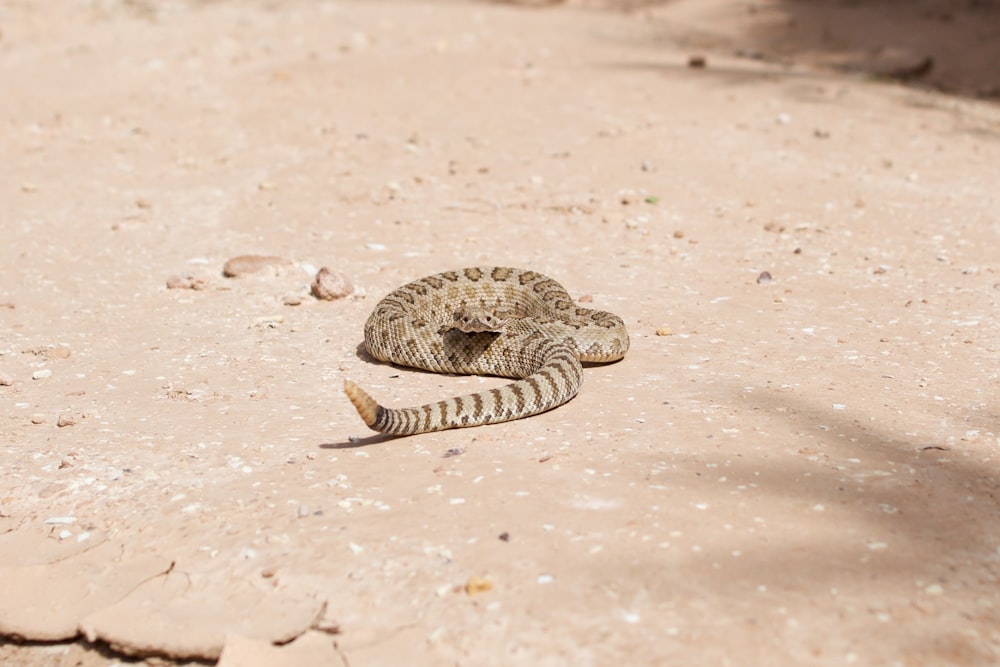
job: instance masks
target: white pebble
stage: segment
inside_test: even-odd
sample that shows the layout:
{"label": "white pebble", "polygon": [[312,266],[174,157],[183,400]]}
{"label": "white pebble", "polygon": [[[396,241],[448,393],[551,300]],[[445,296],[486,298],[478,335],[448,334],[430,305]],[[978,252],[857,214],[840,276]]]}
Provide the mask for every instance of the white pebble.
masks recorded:
{"label": "white pebble", "polygon": [[938,584],[931,584],[924,589],[924,592],[929,595],[939,595],[943,594],[944,590],[942,586]]}
{"label": "white pebble", "polygon": [[40,369],[32,372],[32,379],[35,380],[43,379],[51,377],[52,373],[51,369]]}
{"label": "white pebble", "polygon": [[537,581],[538,584],[544,585],[552,583],[554,581],[554,577],[552,575],[544,574],[538,576]]}
{"label": "white pebble", "polygon": [[385,244],[377,243],[366,243],[365,245],[366,249],[378,251],[386,250],[387,246]]}
{"label": "white pebble", "polygon": [[43,524],[50,525],[61,525],[72,524],[76,522],[76,517],[68,516],[61,517],[51,517],[45,520]]}
{"label": "white pebble", "polygon": [[463,498],[452,498],[450,499],[449,500],[449,504],[454,505],[464,504],[467,501]]}
{"label": "white pebble", "polygon": [[361,546],[352,542],[348,546],[351,551],[355,554],[359,554],[364,551],[364,547]]}

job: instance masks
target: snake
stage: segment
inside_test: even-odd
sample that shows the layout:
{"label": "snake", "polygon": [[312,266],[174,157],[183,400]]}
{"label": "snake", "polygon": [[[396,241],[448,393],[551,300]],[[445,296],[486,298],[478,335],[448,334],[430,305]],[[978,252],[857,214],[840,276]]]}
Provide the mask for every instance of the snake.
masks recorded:
{"label": "snake", "polygon": [[375,307],[364,325],[364,345],[375,360],[437,373],[496,376],[515,379],[509,384],[416,407],[390,408],[381,405],[353,381],[344,379],[344,392],[368,427],[380,433],[399,436],[498,423],[533,416],[564,404],[577,395],[583,380],[583,362],[609,363],[624,358],[630,343],[624,321],[617,314],[580,307],[560,283],[536,271],[506,267],[487,266],[448,271],[421,278],[391,291]]}

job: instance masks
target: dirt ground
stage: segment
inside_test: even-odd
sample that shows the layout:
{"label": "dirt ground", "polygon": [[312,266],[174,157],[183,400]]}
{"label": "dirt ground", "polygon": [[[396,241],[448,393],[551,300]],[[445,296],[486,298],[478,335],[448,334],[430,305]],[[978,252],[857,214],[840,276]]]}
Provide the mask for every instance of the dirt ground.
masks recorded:
{"label": "dirt ground", "polygon": [[[1000,107],[1000,7],[987,1],[803,1],[537,2],[6,0],[0,6],[0,630],[0,663],[13,666],[89,667],[170,660],[224,665],[1000,665]],[[389,440],[368,431],[340,389],[348,377],[391,406],[410,406],[502,383],[499,379],[439,376],[375,363],[361,349],[363,322],[382,294],[423,274],[476,265],[506,265],[543,271],[589,304],[624,317],[633,345],[623,362],[587,367],[582,393],[551,413],[498,425]],[[309,294],[314,273],[323,266],[350,279],[352,295],[327,302]],[[248,253],[288,260],[241,278],[221,275],[226,260]]]}

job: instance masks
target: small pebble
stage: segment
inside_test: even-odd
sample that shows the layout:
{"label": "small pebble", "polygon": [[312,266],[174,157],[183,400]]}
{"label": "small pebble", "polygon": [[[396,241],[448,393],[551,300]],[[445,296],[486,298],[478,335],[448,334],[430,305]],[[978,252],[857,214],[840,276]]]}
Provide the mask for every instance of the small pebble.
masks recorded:
{"label": "small pebble", "polygon": [[30,419],[31,423],[37,425],[45,423],[45,415],[38,413],[31,415]]}
{"label": "small pebble", "polygon": [[43,523],[47,525],[65,525],[72,524],[76,522],[76,517],[70,516],[64,516],[60,517],[52,517],[45,519]]}
{"label": "small pebble", "polygon": [[770,283],[773,279],[771,274],[767,271],[762,271],[759,275],[756,280],[756,284],[765,284]]}
{"label": "small pebble", "polygon": [[330,271],[327,267],[321,267],[317,273],[311,287],[311,292],[316,298],[324,300],[333,300],[342,298],[352,293],[353,287],[348,279],[343,273]]}
{"label": "small pebble", "polygon": [[249,255],[242,255],[230,259],[226,262],[223,268],[223,275],[227,277],[238,277],[258,272],[270,267],[279,267],[291,264],[290,260],[281,257],[273,256]]}
{"label": "small pebble", "polygon": [[32,372],[32,379],[35,380],[43,379],[51,377],[52,373],[51,369],[40,369]]}
{"label": "small pebble", "polygon": [[465,592],[469,595],[473,595],[490,591],[493,587],[492,581],[490,579],[474,576],[469,578],[465,586]]}
{"label": "small pebble", "polygon": [[0,386],[12,386],[13,382],[11,377],[0,372]]}
{"label": "small pebble", "polygon": [[72,426],[76,424],[76,420],[72,417],[68,415],[60,415],[57,420],[57,427],[63,427]]}
{"label": "small pebble", "polygon": [[689,56],[687,64],[691,68],[704,68],[707,64],[707,60],[705,56],[701,55],[693,55]]}
{"label": "small pebble", "polygon": [[283,299],[283,305],[288,306],[297,306],[302,304],[302,298],[298,296],[288,296]]}
{"label": "small pebble", "polygon": [[207,281],[202,278],[196,278],[190,275],[183,277],[177,275],[173,275],[167,278],[166,285],[167,289],[180,289],[203,290],[207,288]]}
{"label": "small pebble", "polygon": [[659,327],[654,333],[658,336],[669,336],[673,334],[671,328],[667,326]]}
{"label": "small pebble", "polygon": [[284,319],[282,315],[273,315],[271,316],[266,316],[255,318],[252,324],[253,327],[259,327],[276,328],[279,324],[283,323]]}

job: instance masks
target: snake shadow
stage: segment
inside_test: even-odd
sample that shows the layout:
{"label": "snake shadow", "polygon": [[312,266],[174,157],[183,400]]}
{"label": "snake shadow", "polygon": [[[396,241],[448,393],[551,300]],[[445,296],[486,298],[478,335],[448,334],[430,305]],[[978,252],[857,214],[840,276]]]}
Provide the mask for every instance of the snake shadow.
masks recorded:
{"label": "snake shadow", "polygon": [[317,445],[319,449],[336,450],[346,450],[365,447],[384,443],[405,436],[390,435],[377,433],[372,435],[364,437],[349,437],[345,440],[321,443]]}

